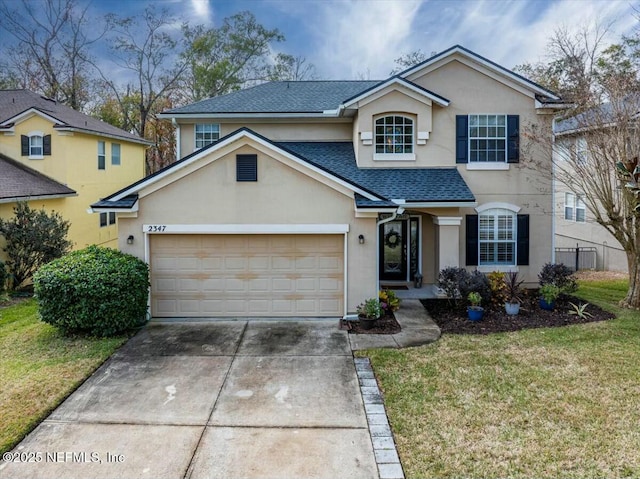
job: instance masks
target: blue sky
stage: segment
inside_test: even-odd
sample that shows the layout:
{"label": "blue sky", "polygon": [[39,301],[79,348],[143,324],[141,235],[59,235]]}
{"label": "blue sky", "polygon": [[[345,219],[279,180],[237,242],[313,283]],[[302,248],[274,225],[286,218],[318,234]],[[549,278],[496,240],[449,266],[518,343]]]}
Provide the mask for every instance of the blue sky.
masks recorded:
{"label": "blue sky", "polygon": [[304,56],[316,66],[317,76],[323,79],[385,78],[395,66],[393,60],[403,54],[419,49],[427,53],[438,52],[456,44],[460,44],[508,68],[520,63],[543,60],[547,40],[556,28],[564,26],[572,30],[587,23],[597,21],[603,24],[612,23],[610,41],[617,41],[622,33],[629,33],[639,24],[640,0],[346,0],[93,0],[90,8],[97,14],[112,12],[122,15],[135,14],[152,2],[182,16],[190,22],[218,26],[223,18],[243,10],[251,10],[265,27],[278,29],[286,36],[286,41],[275,46],[275,51]]}

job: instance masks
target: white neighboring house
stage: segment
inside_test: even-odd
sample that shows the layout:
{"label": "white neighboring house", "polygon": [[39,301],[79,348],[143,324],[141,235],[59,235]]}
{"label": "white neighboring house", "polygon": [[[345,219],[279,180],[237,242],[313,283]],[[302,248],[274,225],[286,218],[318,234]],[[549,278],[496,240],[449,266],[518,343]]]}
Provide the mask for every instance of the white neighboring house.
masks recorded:
{"label": "white neighboring house", "polygon": [[[585,191],[573,191],[554,176],[555,244],[555,262],[563,263],[575,270],[577,259],[579,269],[589,269],[628,272],[627,257],[623,248],[615,237],[597,222],[585,203]],[[587,162],[589,153],[587,139],[581,130],[569,119],[554,122],[554,133],[557,149],[554,163],[568,161]]]}

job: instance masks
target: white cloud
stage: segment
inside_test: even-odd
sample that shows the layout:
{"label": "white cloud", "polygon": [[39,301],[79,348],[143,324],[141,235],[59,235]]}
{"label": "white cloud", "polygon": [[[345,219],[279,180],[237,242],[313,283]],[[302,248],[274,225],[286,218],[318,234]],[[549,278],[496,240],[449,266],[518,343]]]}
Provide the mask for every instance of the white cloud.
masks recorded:
{"label": "white cloud", "polygon": [[411,34],[411,26],[422,1],[416,0],[393,1],[389,0],[375,0],[371,1],[327,2],[318,5],[318,15],[313,34],[318,45],[311,58],[318,70],[324,77],[347,79],[363,76],[375,79],[385,78],[393,67],[393,59],[397,57],[401,46]]}
{"label": "white cloud", "polygon": [[195,23],[209,24],[212,23],[212,11],[210,5],[209,0],[190,0],[191,11],[190,14],[191,20]]}

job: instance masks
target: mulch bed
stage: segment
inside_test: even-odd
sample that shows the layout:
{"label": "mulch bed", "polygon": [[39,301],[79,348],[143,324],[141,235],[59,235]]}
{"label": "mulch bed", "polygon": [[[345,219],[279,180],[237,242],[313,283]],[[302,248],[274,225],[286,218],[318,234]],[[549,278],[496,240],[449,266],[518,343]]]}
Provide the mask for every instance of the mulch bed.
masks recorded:
{"label": "mulch bed", "polygon": [[401,327],[392,312],[390,315],[383,316],[377,320],[375,325],[372,329],[366,330],[361,328],[359,321],[355,320],[348,320],[340,319],[340,329],[346,330],[350,333],[357,334],[395,334],[401,332]]}
{"label": "mulch bed", "polygon": [[446,299],[428,299],[420,300],[443,333],[458,334],[488,334],[500,332],[508,332],[534,328],[549,327],[556,327],[600,321],[604,321],[615,318],[615,315],[602,309],[595,305],[589,304],[585,311],[593,316],[582,318],[568,313],[573,309],[570,302],[579,305],[586,302],[581,299],[566,295],[561,295],[556,302],[555,309],[551,311],[540,309],[538,302],[538,296],[536,291],[527,291],[518,315],[514,316],[507,315],[503,307],[492,309],[485,308],[484,316],[482,320],[475,322],[468,319],[465,305],[457,306]]}

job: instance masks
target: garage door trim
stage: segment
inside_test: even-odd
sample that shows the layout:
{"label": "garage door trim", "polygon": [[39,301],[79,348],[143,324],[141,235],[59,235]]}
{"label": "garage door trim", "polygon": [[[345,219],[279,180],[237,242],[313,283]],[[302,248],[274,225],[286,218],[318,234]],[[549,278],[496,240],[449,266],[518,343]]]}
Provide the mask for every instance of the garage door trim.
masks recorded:
{"label": "garage door trim", "polygon": [[[343,252],[343,318],[348,315],[348,243],[347,238],[349,230],[349,224],[193,224],[189,225],[179,224],[143,224],[143,228],[145,262],[150,265],[150,244],[149,235],[198,234],[253,234],[257,235],[264,234],[294,234],[298,235],[305,234],[340,234],[344,235]],[[149,289],[148,302],[149,311],[151,311],[151,289]]]}

